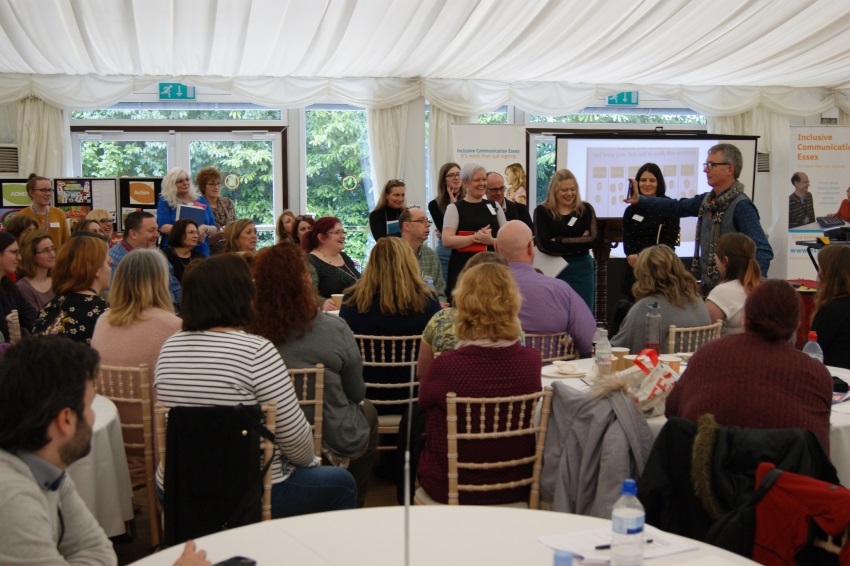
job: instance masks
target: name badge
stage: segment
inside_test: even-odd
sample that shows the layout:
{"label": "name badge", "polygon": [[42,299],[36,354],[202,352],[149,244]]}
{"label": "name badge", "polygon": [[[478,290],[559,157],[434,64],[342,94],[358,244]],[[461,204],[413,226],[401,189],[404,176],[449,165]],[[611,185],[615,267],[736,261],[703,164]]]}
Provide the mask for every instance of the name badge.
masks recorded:
{"label": "name badge", "polygon": [[60,227],[60,223],[58,222],[50,222],[50,227],[53,228],[58,228]]}
{"label": "name badge", "polygon": [[638,222],[642,222],[644,218],[640,215],[636,214],[632,217],[634,221]]}
{"label": "name badge", "polygon": [[573,227],[575,224],[577,220],[577,217],[573,217],[569,220],[568,225],[568,226]]}

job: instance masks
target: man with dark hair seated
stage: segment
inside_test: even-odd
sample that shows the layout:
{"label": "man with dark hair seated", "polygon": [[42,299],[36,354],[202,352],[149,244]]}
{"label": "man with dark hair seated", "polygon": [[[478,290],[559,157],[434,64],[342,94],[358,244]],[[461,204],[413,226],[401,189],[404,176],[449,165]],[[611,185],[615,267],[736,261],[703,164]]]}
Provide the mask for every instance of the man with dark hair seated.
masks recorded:
{"label": "man with dark hair seated", "polygon": [[[115,565],[117,561],[112,545],[102,529],[77,493],[73,482],[65,473],[66,468],[89,453],[95,416],[91,407],[94,396],[94,381],[99,361],[98,353],[93,349],[62,336],[28,337],[8,350],[0,362],[0,516],[0,564],[58,564]],[[190,542],[175,566],[208,565],[203,551],[195,552],[194,543]]]}

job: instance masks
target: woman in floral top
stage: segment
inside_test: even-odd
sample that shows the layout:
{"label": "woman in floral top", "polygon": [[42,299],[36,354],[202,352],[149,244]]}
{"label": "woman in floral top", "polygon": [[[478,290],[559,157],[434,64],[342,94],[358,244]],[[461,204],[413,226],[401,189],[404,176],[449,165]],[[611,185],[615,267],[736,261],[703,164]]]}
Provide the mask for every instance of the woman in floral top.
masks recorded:
{"label": "woman in floral top", "polygon": [[90,344],[97,318],[108,308],[108,302],[98,295],[109,287],[112,260],[107,253],[107,243],[104,237],[86,232],[77,232],[59,249],[52,275],[52,288],[56,295],[44,308],[34,326],[34,333],[42,335],[62,334],[74,340]]}
{"label": "woman in floral top", "polygon": [[209,204],[219,231],[210,237],[210,253],[216,253],[222,251],[224,247],[223,230],[226,225],[237,218],[233,201],[227,197],[221,196],[221,173],[214,167],[203,167],[196,175],[196,185],[202,196],[204,196]]}

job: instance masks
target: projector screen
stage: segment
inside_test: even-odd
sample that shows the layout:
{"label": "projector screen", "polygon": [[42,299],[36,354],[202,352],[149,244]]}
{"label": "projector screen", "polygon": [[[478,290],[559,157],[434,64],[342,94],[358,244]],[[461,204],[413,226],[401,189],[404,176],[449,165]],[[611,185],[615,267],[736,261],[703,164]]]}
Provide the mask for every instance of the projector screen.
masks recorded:
{"label": "projector screen", "polygon": [[[703,134],[663,134],[632,132],[608,134],[557,134],[556,159],[557,169],[566,168],[572,171],[577,178],[582,199],[593,206],[598,218],[622,218],[627,206],[623,201],[627,194],[628,179],[633,178],[644,163],[653,162],[659,166],[664,176],[667,196],[674,199],[690,197],[712,190],[707,184],[702,164],[707,158],[708,149],[718,143],[731,143],[741,149],[744,165],[739,180],[744,184],[746,193],[753,199],[757,153],[757,136],[714,136]],[[676,249],[680,257],[692,257],[694,249],[696,218],[682,218],[681,223],[681,245]],[[612,256],[622,257],[622,246],[612,250]]]}

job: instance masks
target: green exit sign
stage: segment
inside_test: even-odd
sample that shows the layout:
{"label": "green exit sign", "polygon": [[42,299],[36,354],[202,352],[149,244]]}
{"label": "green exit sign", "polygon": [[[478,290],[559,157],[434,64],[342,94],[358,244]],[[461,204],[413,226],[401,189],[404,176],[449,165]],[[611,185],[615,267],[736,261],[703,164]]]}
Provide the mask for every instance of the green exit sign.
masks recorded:
{"label": "green exit sign", "polygon": [[628,91],[624,92],[621,92],[614,95],[609,95],[607,98],[607,105],[612,106],[633,106],[638,105],[639,101],[638,96],[638,91]]}
{"label": "green exit sign", "polygon": [[159,100],[195,100],[195,87],[185,85],[181,83],[159,83]]}

